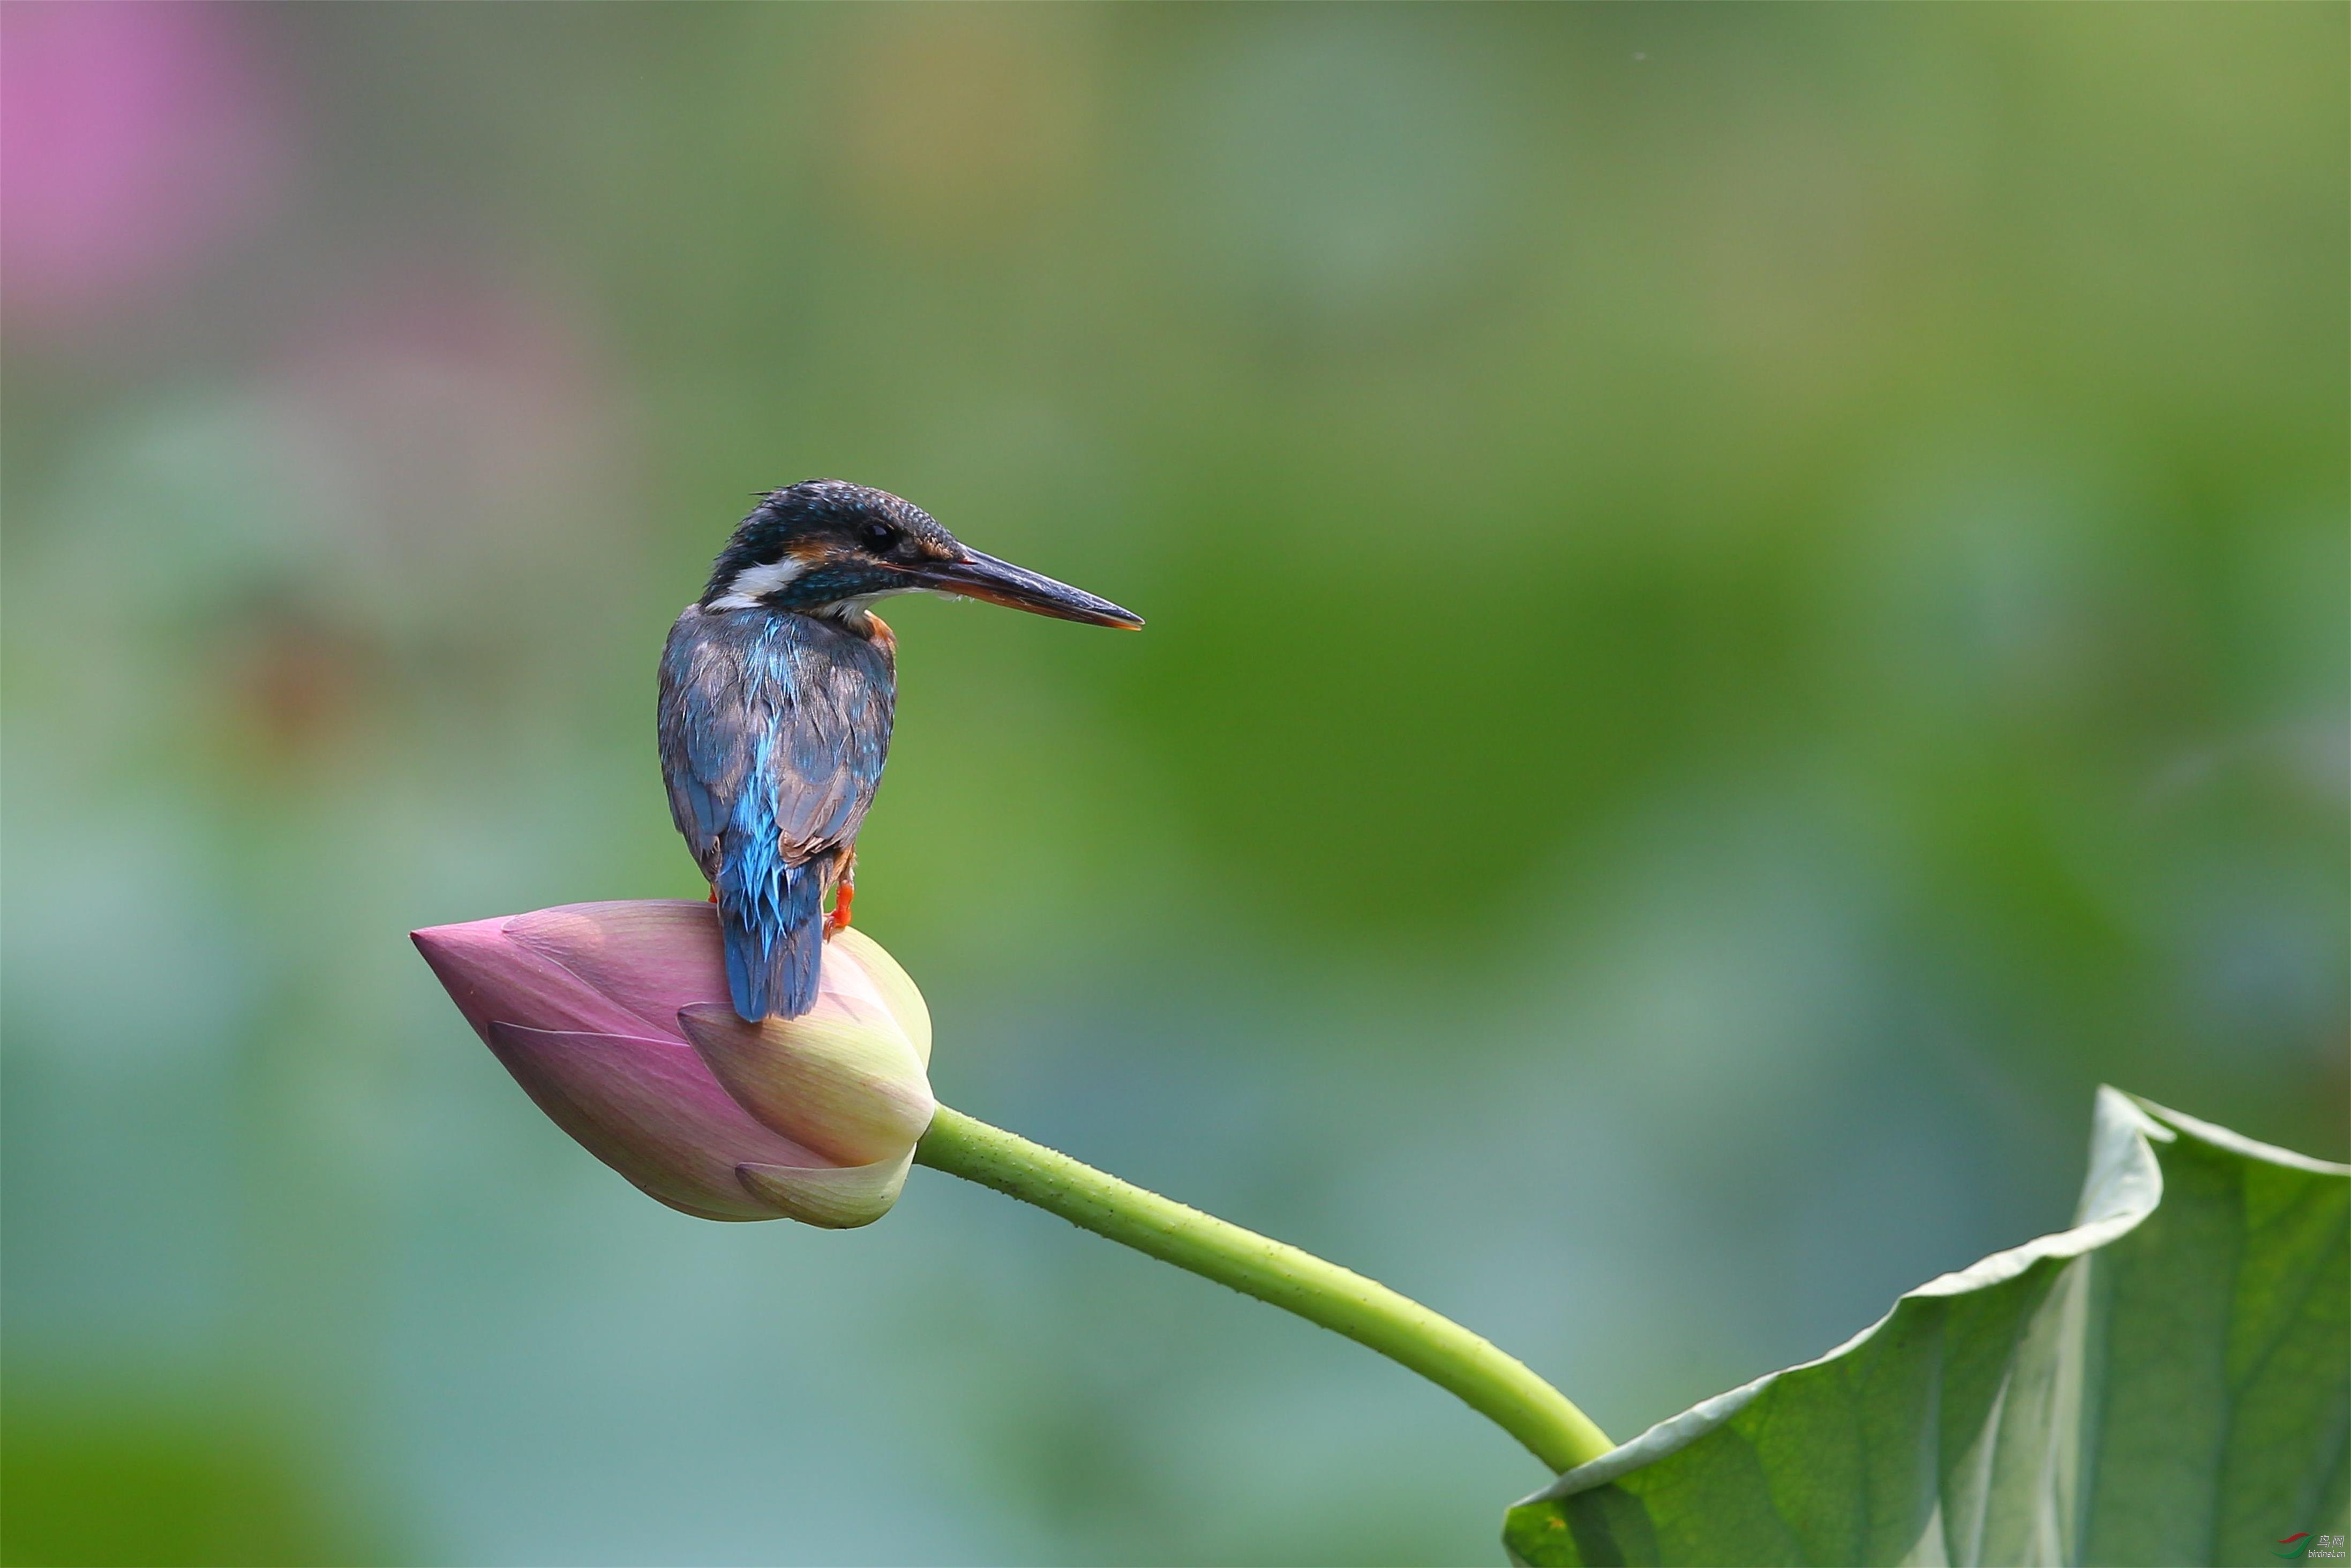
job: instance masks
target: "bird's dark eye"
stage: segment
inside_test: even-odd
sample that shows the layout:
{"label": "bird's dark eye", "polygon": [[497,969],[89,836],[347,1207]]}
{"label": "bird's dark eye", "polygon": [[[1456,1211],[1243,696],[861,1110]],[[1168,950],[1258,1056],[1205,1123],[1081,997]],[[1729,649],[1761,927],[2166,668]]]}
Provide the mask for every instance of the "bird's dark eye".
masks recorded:
{"label": "bird's dark eye", "polygon": [[899,539],[898,530],[887,523],[872,522],[864,525],[862,530],[862,540],[867,548],[876,553],[885,552],[895,546]]}

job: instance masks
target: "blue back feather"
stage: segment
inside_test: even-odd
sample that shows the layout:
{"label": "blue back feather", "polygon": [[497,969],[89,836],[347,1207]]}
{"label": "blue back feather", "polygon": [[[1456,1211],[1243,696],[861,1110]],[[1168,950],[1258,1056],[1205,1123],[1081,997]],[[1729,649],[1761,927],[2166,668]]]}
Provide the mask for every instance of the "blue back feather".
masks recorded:
{"label": "blue back feather", "polygon": [[[774,800],[768,789],[753,786],[737,795],[727,837],[729,852],[716,884],[731,996],[739,1016],[755,1021],[773,1013],[799,1017],[814,1004],[821,959],[822,875],[817,863],[787,864],[783,858]],[[752,779],[769,779],[773,731],[762,727],[753,743]]]}

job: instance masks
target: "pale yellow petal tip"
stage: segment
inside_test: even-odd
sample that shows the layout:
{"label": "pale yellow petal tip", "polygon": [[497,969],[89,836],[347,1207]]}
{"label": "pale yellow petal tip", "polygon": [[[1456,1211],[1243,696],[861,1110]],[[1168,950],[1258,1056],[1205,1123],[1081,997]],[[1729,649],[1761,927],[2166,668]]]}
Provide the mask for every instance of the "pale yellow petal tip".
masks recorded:
{"label": "pale yellow petal tip", "polygon": [[901,965],[876,940],[852,926],[836,934],[827,945],[827,979],[830,984],[835,952],[852,960],[905,1034],[926,1068],[931,1058],[933,1035],[931,1019],[922,992]]}
{"label": "pale yellow petal tip", "polygon": [[928,1125],[936,1107],[922,1064],[903,1031],[886,1012],[874,1019],[821,1008],[798,1019],[769,1018],[756,1025],[741,1019],[726,1006],[684,1009],[678,1019],[694,1049],[727,1094],[761,1125],[831,1160],[853,1166],[894,1157],[911,1148]]}
{"label": "pale yellow petal tip", "polygon": [[821,1228],[847,1229],[870,1225],[886,1214],[898,1198],[914,1158],[911,1150],[897,1158],[849,1167],[799,1167],[751,1164],[737,1166],[737,1177],[754,1197],[780,1210],[786,1217]]}

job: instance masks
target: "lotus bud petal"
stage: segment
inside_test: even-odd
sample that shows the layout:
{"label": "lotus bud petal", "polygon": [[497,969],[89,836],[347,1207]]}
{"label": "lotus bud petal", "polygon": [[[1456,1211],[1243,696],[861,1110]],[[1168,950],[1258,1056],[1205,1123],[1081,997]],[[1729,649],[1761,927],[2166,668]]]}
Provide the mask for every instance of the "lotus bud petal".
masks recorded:
{"label": "lotus bud petal", "polygon": [[854,971],[844,966],[827,968],[823,983],[829,987],[833,976],[860,972],[902,1029],[926,1071],[932,1054],[932,1022],[923,996],[912,979],[891,955],[863,932],[852,927],[837,933],[832,945],[857,961]]}
{"label": "lotus bud petal", "polygon": [[674,1038],[677,1009],[727,994],[722,943],[716,939],[716,916],[709,904],[681,901],[620,901],[547,909],[515,917],[505,924],[511,940],[566,968],[588,987],[643,1021],[644,1032]]}
{"label": "lotus bud petal", "polygon": [[553,955],[516,940],[509,930],[515,920],[490,919],[413,932],[412,939],[470,1024],[485,1038],[491,1022],[503,1019],[542,1029],[660,1036],[675,1033],[673,1025],[651,1022],[603,995]]}
{"label": "lotus bud petal", "polygon": [[650,1196],[683,1211],[711,1219],[793,1218],[833,1228],[869,1224],[893,1206],[935,1107],[926,1079],[931,1025],[918,989],[889,956],[862,933],[842,932],[826,945],[817,1007],[802,1019],[747,1024],[730,1008],[716,913],[705,903],[629,901],[575,905],[415,932],[413,938],[465,1016],[535,1103],[574,1139]]}
{"label": "lotus bud petal", "polygon": [[858,1228],[881,1218],[895,1202],[913,1163],[912,1148],[896,1159],[861,1166],[815,1167],[746,1164],[737,1168],[744,1186],[784,1212],[807,1223],[834,1228]]}
{"label": "lotus bud petal", "polygon": [[893,1016],[877,1003],[871,1013],[829,1010],[832,994],[821,991],[812,1012],[797,1019],[770,1018],[753,1025],[723,1003],[682,1009],[678,1020],[709,1071],[739,1104],[766,1127],[842,1164],[859,1165],[894,1158],[907,1152],[928,1126],[935,1108],[921,1061]]}
{"label": "lotus bud petal", "polygon": [[496,1021],[486,1031],[489,1047],[543,1112],[584,1147],[646,1193],[673,1207],[705,1218],[743,1220],[772,1218],[789,1211],[740,1181],[737,1166],[823,1166],[821,1157],[758,1125],[711,1078],[691,1049],[674,1041],[538,1030]]}

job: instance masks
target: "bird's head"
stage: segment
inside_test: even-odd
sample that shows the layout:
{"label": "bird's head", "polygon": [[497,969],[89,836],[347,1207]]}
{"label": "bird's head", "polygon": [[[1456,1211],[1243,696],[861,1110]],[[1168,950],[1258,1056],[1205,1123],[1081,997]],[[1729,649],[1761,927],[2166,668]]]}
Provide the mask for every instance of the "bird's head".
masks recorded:
{"label": "bird's head", "polygon": [[763,608],[846,616],[874,599],[916,591],[967,597],[1085,623],[1132,629],[1143,626],[1141,618],[1106,600],[967,548],[919,507],[885,492],[837,480],[814,479],[769,492],[741,523],[716,560],[700,605],[706,610]]}

